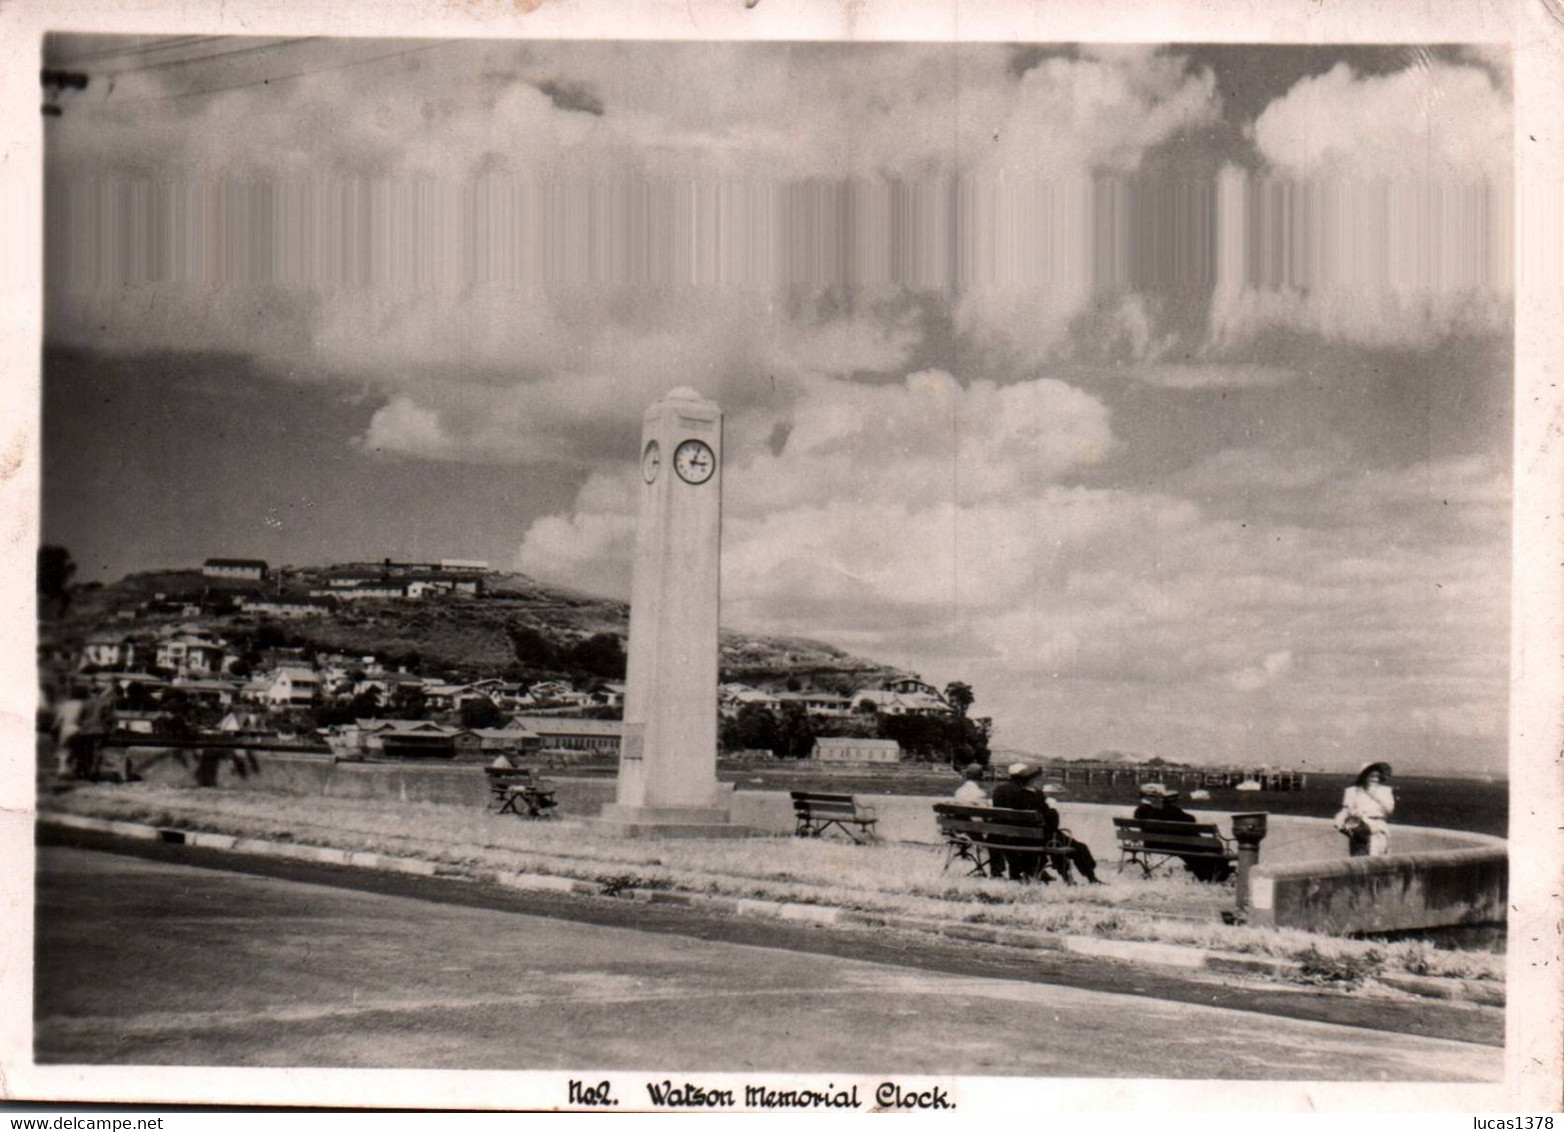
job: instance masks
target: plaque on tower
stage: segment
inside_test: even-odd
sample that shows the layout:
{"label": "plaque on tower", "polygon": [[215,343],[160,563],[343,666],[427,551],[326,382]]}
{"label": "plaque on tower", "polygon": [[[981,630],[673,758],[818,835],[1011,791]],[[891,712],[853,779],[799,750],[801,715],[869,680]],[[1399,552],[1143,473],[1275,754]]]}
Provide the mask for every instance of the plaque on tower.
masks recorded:
{"label": "plaque on tower", "polygon": [[716,779],[722,453],[722,414],[716,405],[683,386],[652,405],[645,414],[639,453],[640,493],[636,551],[633,571],[624,723],[615,803],[603,806],[599,826],[615,833],[662,836],[744,836],[753,831],[729,823],[729,794]]}

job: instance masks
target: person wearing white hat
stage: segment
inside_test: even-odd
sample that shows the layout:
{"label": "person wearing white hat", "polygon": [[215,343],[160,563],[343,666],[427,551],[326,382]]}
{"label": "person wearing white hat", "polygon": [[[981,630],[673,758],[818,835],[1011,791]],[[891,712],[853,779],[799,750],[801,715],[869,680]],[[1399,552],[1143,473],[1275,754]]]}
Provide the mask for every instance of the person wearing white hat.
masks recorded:
{"label": "person wearing white hat", "polygon": [[[1008,780],[994,788],[992,804],[997,808],[1040,812],[1045,815],[1045,833],[1051,839],[1057,831],[1058,814],[1048,806],[1043,793],[1030,785],[1043,771],[1021,761],[1008,766]],[[995,877],[1005,873],[1013,880],[1036,879],[1048,884],[1053,878],[1043,866],[1043,858],[1038,854],[1008,853],[998,849],[991,849],[991,869]]]}
{"label": "person wearing white hat", "polygon": [[[1180,796],[1179,791],[1169,789],[1160,782],[1150,782],[1139,787],[1140,803],[1133,812],[1134,819],[1169,822],[1196,823],[1197,819],[1175,803]],[[1212,858],[1180,856],[1186,870],[1197,879],[1205,882],[1218,883],[1225,881],[1232,874],[1232,866],[1229,862]],[[1158,845],[1149,839],[1146,846],[1157,851]]]}
{"label": "person wearing white hat", "polygon": [[1349,854],[1354,857],[1388,855],[1388,819],[1395,809],[1394,795],[1388,781],[1392,770],[1388,763],[1375,761],[1362,765],[1353,785],[1344,790],[1342,808],[1334,818],[1335,827],[1349,838]]}

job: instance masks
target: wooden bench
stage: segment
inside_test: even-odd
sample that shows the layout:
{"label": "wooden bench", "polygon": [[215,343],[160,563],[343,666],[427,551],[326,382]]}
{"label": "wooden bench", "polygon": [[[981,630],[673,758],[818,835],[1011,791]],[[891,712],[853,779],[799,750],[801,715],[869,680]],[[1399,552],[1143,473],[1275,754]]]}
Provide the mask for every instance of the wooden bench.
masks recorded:
{"label": "wooden bench", "polygon": [[875,825],[877,817],[873,808],[859,805],[852,795],[793,791],[791,795],[796,817],[795,836],[819,838],[829,827],[835,826],[855,842],[860,844],[876,839]]}
{"label": "wooden bench", "polygon": [[1020,854],[1053,865],[1067,883],[1074,884],[1071,866],[1075,849],[1067,842],[1068,832],[1063,830],[1049,831],[1044,813],[1033,810],[1019,810],[938,802],[933,808],[946,848],[945,871],[954,861],[961,860],[970,866],[967,876],[989,876],[995,851],[1005,854]]}
{"label": "wooden bench", "polygon": [[555,790],[539,781],[530,769],[487,767],[485,769],[491,793],[491,800],[500,802],[499,814],[507,812],[526,817],[551,817],[556,805],[553,797]]}
{"label": "wooden bench", "polygon": [[1224,878],[1237,858],[1233,840],[1221,834],[1216,824],[1115,817],[1114,822],[1120,854],[1119,872],[1127,862],[1138,864],[1148,879],[1158,867],[1172,860],[1206,860],[1227,865],[1216,870]]}

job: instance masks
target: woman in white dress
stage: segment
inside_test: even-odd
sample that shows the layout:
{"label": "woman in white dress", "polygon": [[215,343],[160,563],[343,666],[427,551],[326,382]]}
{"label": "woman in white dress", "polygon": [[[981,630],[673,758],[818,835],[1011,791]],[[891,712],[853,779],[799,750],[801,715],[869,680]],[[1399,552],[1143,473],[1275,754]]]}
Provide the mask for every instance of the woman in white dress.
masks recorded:
{"label": "woman in white dress", "polygon": [[1388,855],[1388,819],[1394,813],[1395,801],[1389,782],[1392,767],[1383,761],[1364,764],[1353,785],[1345,790],[1341,809],[1335,817],[1336,828],[1348,837],[1351,857]]}

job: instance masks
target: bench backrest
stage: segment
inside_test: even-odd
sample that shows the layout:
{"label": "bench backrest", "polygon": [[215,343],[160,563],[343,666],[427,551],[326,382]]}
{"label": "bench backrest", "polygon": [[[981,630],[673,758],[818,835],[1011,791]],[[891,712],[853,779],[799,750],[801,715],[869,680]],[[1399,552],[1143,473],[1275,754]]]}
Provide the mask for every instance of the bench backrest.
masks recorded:
{"label": "bench backrest", "polygon": [[486,767],[485,772],[492,787],[499,788],[506,788],[514,786],[536,786],[540,784],[530,769]]}
{"label": "bench backrest", "polygon": [[857,814],[857,807],[853,795],[792,791],[791,796],[796,813],[822,817],[840,816],[851,817]]}
{"label": "bench backrest", "polygon": [[1154,851],[1188,851],[1226,854],[1226,843],[1215,823],[1194,823],[1115,817],[1113,819],[1120,847],[1126,849],[1150,849]]}
{"label": "bench backrest", "polygon": [[957,837],[981,843],[996,839],[1008,844],[1037,842],[1044,843],[1048,837],[1044,814],[1038,811],[964,805],[953,803],[936,803],[934,809],[941,833],[948,837]]}

